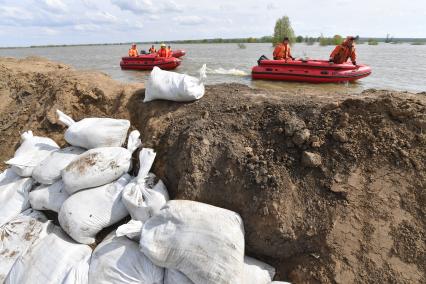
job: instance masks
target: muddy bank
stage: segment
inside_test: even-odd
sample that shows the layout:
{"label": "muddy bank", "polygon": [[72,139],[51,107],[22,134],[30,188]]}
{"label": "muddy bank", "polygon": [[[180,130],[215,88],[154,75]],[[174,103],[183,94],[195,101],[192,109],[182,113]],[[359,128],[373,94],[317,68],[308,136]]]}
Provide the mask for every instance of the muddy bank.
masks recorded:
{"label": "muddy bank", "polygon": [[426,267],[425,205],[426,201],[426,95],[371,90],[355,95],[334,94],[318,96],[314,93],[304,94],[258,90],[235,84],[208,86],[205,97],[199,101],[185,104],[160,101],[143,104],[144,89],[142,84],[123,85],[103,74],[76,71],[68,66],[36,58],[23,61],[2,58],[0,62],[0,156],[3,161],[11,157],[18,142],[20,132],[31,129],[38,135],[48,135],[63,145],[63,126],[56,122],[55,110],[60,109],[77,120],[89,116],[105,116],[130,119],[134,127],[141,131],[144,144],[158,152],[154,170],[165,182],[173,198],[196,200],[237,211],[245,221],[247,253],[275,265],[278,270],[277,279],[303,283],[323,282],[328,283],[375,283],[379,282],[424,283]]}

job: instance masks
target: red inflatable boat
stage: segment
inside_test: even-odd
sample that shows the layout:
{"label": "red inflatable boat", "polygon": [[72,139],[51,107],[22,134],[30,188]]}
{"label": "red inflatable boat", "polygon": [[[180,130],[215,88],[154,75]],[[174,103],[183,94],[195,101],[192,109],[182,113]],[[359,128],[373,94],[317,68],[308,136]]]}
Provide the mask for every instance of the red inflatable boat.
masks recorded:
{"label": "red inflatable boat", "polygon": [[332,64],[327,61],[321,60],[292,60],[288,61],[282,60],[270,60],[261,58],[258,62],[258,66],[252,67],[252,78],[255,79],[304,82],[315,83],[327,83],[350,82],[369,76],[372,71],[370,67],[366,65],[359,65],[355,66],[349,63],[339,64]]}
{"label": "red inflatable boat", "polygon": [[171,70],[176,68],[180,65],[181,61],[174,57],[167,58],[159,57],[155,54],[150,54],[146,55],[140,55],[136,57],[123,57],[120,63],[121,69],[128,70],[152,70],[156,66],[164,70]]}
{"label": "red inflatable boat", "polygon": [[186,52],[185,50],[176,50],[172,52],[172,56],[176,58],[181,58],[179,57],[185,56]]}

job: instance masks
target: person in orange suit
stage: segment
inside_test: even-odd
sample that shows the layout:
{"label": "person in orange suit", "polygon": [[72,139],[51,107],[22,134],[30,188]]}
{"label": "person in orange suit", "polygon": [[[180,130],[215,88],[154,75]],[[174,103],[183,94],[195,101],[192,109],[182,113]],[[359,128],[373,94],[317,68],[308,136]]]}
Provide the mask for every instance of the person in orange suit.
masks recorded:
{"label": "person in orange suit", "polygon": [[357,65],[356,62],[356,56],[357,58],[355,47],[355,41],[359,38],[357,37],[348,36],[341,45],[336,46],[332,53],[331,53],[329,61],[331,63],[341,64],[346,62],[350,57],[351,60],[353,65]]}
{"label": "person in orange suit", "polygon": [[157,52],[157,51],[154,46],[153,44],[149,50],[149,53],[152,54]]}
{"label": "person in orange suit", "polygon": [[167,47],[168,53],[168,57],[172,57],[173,56],[173,52],[170,45]]}
{"label": "person in orange suit", "polygon": [[136,46],[137,45],[133,43],[128,53],[129,57],[137,57],[138,55],[138,51]]}
{"label": "person in orange suit", "polygon": [[294,58],[291,54],[291,48],[289,42],[289,38],[287,37],[286,36],[283,40],[283,42],[277,45],[274,50],[273,54],[274,60],[286,60],[290,59],[294,60]]}
{"label": "person in orange suit", "polygon": [[167,58],[168,56],[168,49],[167,49],[165,44],[161,44],[161,48],[160,49],[157,53],[158,56],[161,57]]}

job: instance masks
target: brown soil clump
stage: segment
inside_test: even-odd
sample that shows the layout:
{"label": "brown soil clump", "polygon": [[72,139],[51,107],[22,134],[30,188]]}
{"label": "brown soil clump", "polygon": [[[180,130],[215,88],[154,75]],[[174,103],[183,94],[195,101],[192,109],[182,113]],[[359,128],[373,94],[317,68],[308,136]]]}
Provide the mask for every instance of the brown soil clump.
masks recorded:
{"label": "brown soil clump", "polygon": [[102,74],[75,71],[64,65],[34,58],[24,60],[0,59],[0,133],[0,155],[3,160],[10,158],[19,141],[19,132],[32,129],[36,135],[47,135],[63,145],[64,127],[56,122],[55,109],[68,113],[76,120],[92,116],[104,116],[130,119],[133,126],[141,131],[144,146],[153,148],[158,152],[153,171],[166,183],[172,198],[195,200],[226,208],[240,213],[245,223],[247,254],[264,260],[276,266],[278,271],[276,279],[302,283],[426,283],[426,236],[425,232],[426,200],[426,96],[419,94],[370,90],[356,95],[330,96],[298,95],[287,92],[258,90],[235,84],[208,86],[204,97],[197,102],[185,103],[159,101],[143,104],[143,85],[123,85]]}

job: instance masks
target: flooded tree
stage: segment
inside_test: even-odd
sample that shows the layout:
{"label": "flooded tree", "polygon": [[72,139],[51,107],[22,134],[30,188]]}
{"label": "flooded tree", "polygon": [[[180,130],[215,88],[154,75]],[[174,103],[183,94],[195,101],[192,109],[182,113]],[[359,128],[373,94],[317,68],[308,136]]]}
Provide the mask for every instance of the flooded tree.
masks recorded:
{"label": "flooded tree", "polygon": [[291,43],[295,42],[295,34],[293,29],[292,29],[290,21],[288,16],[283,16],[283,17],[277,20],[275,26],[274,30],[273,43],[274,45],[280,42],[285,38],[283,37],[288,37],[290,42]]}

